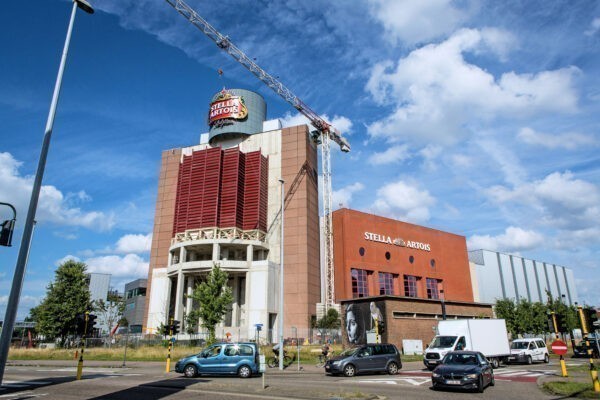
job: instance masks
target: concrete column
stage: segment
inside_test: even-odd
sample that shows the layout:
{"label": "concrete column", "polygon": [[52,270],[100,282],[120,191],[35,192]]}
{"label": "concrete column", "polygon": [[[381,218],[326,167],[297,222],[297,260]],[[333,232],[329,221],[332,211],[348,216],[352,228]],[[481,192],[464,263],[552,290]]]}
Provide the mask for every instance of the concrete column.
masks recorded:
{"label": "concrete column", "polygon": [[180,246],[180,251],[179,262],[180,264],[184,263],[186,259],[186,255],[187,253],[185,247],[186,246],[182,246],[181,248]]}
{"label": "concrete column", "polygon": [[214,243],[213,246],[213,248],[212,261],[218,263],[220,260],[220,246],[218,243]]}
{"label": "concrete column", "polygon": [[169,250],[168,255],[167,267],[172,265],[172,259],[173,257],[171,252]]}
{"label": "concrete column", "polygon": [[187,279],[186,293],[188,297],[186,299],[186,313],[190,313],[192,309],[193,305],[193,299],[190,297],[193,293],[195,278],[192,276],[188,276]]}
{"label": "concrete column", "polygon": [[185,277],[183,273],[182,269],[179,269],[177,277],[177,283],[175,301],[175,310],[174,319],[181,321],[183,320],[183,305],[184,297],[183,299],[184,287],[184,281]]}
{"label": "concrete column", "polygon": [[234,327],[239,325],[239,318],[238,320],[239,312],[239,276],[233,276],[232,291],[233,296],[232,313],[232,322],[231,326]]}
{"label": "concrete column", "polygon": [[247,246],[247,260],[248,268],[250,268],[252,264],[253,260],[253,245],[251,244]]}

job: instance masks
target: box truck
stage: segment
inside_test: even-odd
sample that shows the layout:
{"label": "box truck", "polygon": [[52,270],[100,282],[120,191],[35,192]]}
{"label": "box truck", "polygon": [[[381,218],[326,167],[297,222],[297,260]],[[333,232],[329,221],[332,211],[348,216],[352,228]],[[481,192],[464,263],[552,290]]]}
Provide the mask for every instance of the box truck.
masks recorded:
{"label": "box truck", "polygon": [[464,319],[460,320],[445,320],[438,323],[437,331],[436,335],[426,349],[423,362],[429,370],[433,370],[442,360],[449,351],[465,350],[478,351],[485,355],[491,364],[493,368],[497,368],[501,362],[505,362],[510,353],[510,349],[505,321],[504,319]]}

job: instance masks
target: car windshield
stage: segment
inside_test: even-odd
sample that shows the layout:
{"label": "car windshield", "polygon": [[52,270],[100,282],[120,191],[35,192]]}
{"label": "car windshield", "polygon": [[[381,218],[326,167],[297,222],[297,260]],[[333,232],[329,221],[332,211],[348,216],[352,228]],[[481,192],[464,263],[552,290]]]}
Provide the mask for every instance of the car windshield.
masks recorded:
{"label": "car windshield", "polygon": [[474,354],[467,354],[449,353],[443,360],[443,365],[478,365],[477,356]]}
{"label": "car windshield", "polygon": [[353,347],[355,348],[349,348],[345,350],[340,353],[340,356],[346,357],[348,356],[352,356],[361,348],[357,347]]}
{"label": "car windshield", "polygon": [[456,340],[456,336],[436,336],[432,341],[429,347],[434,348],[448,348],[453,346],[453,345]]}
{"label": "car windshield", "polygon": [[513,342],[511,345],[511,349],[519,349],[519,350],[523,349],[527,349],[528,347],[528,342]]}

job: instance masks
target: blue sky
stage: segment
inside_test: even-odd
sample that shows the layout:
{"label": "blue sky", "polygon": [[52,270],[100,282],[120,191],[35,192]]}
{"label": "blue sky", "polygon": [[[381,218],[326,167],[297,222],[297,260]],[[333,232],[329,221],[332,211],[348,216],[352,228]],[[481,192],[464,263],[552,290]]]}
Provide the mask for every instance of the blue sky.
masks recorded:
{"label": "blue sky", "polygon": [[[412,222],[466,236],[469,249],[497,250],[573,268],[581,301],[600,306],[600,89],[600,3],[593,1],[444,1],[325,0],[299,1],[188,0],[192,7],[310,106],[333,122],[353,145],[351,154],[332,151],[334,204]],[[111,273],[113,286],[121,290],[126,281],[146,276],[161,150],[195,144],[205,130],[209,97],[224,86],[244,88],[261,92],[268,104],[268,118],[283,118],[288,125],[303,122],[294,110],[161,0],[95,0],[95,15],[78,12],[57,113],[18,318],[41,300],[58,264],[68,256],[87,262],[90,271]],[[71,7],[66,0],[31,0],[26,10],[17,2],[6,2],[0,15],[2,60],[0,66],[0,200],[17,206],[19,223],[12,248],[0,248],[0,315],[4,313]],[[9,219],[8,209],[1,208],[0,219]]]}

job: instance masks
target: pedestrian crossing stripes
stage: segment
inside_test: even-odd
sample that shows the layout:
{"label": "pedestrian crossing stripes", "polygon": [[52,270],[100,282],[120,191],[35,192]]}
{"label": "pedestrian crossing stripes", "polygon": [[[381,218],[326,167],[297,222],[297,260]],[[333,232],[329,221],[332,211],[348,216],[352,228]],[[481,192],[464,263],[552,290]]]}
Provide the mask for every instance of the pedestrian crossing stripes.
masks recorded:
{"label": "pedestrian crossing stripes", "polygon": [[32,386],[50,385],[53,382],[47,381],[3,381],[2,386],[1,384],[2,387],[11,388],[24,388]]}

